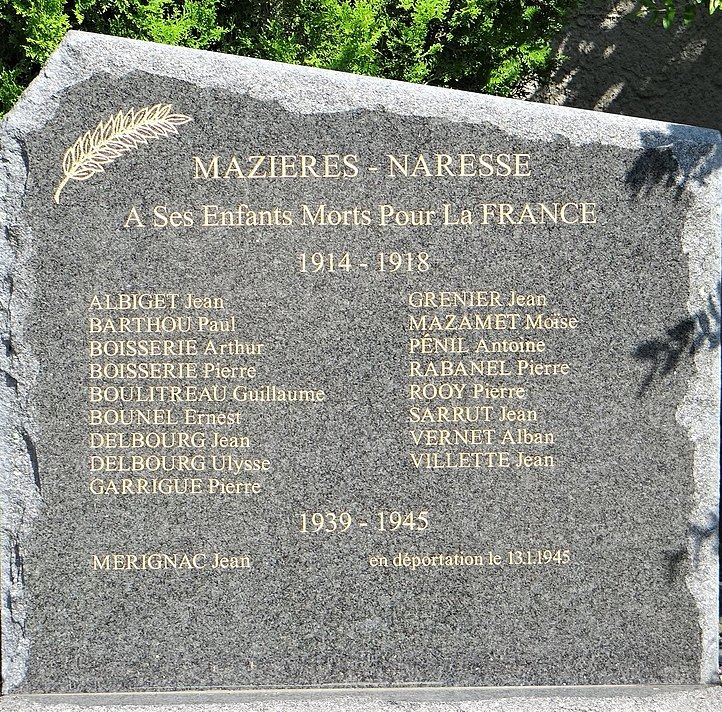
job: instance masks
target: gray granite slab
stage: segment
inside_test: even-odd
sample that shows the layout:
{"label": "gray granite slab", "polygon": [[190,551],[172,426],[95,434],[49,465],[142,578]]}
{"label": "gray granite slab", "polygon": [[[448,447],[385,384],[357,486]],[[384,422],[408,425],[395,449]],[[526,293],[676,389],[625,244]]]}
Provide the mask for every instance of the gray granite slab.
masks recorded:
{"label": "gray granite slab", "polygon": [[[3,408],[2,454],[3,568],[3,688],[8,706],[114,704],[121,698],[32,697],[26,694],[234,689],[297,690],[294,704],[353,708],[361,698],[301,689],[446,688],[401,701],[408,708],[462,709],[452,690],[468,687],[710,684],[718,680],[719,344],[720,138],[718,132],[467,94],[72,32],[2,124]],[[661,693],[671,706],[676,694],[714,700],[714,690],[691,688]],[[367,703],[386,708],[401,692]]]}

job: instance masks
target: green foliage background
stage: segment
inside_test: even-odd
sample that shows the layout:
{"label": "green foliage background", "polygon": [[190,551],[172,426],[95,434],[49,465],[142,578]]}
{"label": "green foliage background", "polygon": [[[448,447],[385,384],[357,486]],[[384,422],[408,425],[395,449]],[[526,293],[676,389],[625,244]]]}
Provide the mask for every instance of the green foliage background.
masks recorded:
{"label": "green foliage background", "polygon": [[377,76],[510,96],[527,81],[546,78],[558,62],[550,42],[578,0],[550,0],[534,2],[527,0],[69,0],[0,0],[0,95],[0,113],[6,112],[70,28]]}
{"label": "green foliage background", "polygon": [[639,0],[640,10],[639,14],[650,19],[654,23],[661,23],[664,28],[668,30],[680,19],[684,25],[692,24],[700,9],[706,9],[711,16],[722,7],[722,0]]}

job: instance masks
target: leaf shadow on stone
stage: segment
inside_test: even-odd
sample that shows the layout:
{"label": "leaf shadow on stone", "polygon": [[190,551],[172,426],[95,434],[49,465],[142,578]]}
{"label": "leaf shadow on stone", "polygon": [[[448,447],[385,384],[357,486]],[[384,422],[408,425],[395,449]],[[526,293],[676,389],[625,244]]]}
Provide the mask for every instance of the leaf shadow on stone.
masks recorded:
{"label": "leaf shadow on stone", "polygon": [[642,342],[633,353],[635,359],[649,363],[649,370],[642,382],[638,394],[641,398],[656,378],[662,378],[674,372],[684,359],[692,359],[702,349],[716,349],[720,347],[720,305],[722,294],[722,284],[718,282],[716,294],[708,296],[706,306],[691,317],[680,320],[665,332],[664,336]]}
{"label": "leaf shadow on stone", "polygon": [[679,576],[683,576],[684,572],[682,566],[686,559],[687,553],[685,547],[670,551],[664,551],[664,555],[666,570],[666,577],[668,585],[672,585]]}
{"label": "leaf shadow on stone", "polygon": [[692,141],[689,128],[681,126],[671,126],[663,131],[645,131],[641,133],[642,152],[625,175],[625,184],[635,198],[651,194],[659,186],[663,186],[667,191],[674,190],[675,197],[679,198],[691,183],[699,185],[706,185],[708,179],[721,162],[720,145],[715,143],[701,143]]}
{"label": "leaf shadow on stone", "polygon": [[715,546],[715,550],[719,552],[719,540],[718,533],[720,522],[719,513],[711,512],[707,514],[705,524],[690,524],[687,532],[690,542],[690,551],[685,547],[664,551],[666,570],[667,584],[672,585],[679,576],[683,576],[684,572],[682,567],[685,561],[690,560],[693,569],[697,567],[700,559],[700,552],[705,543],[710,540]]}

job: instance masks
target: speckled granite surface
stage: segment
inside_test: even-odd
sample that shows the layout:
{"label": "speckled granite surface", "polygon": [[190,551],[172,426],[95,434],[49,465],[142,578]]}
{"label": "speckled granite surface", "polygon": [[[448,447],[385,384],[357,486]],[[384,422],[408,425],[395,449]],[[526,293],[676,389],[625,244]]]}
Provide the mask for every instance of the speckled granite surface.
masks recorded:
{"label": "speckled granite surface", "polygon": [[[1,127],[4,298],[3,477],[3,675],[5,692],[119,692],[226,688],[467,686],[708,683],[717,680],[720,142],[717,132],[433,89],[72,32]],[[410,709],[466,709],[452,691],[402,703]],[[320,696],[316,709],[367,704],[358,698]],[[248,702],[233,700],[238,709],[262,709],[276,701]],[[679,694],[714,700],[715,691],[692,689]],[[47,704],[10,695],[8,705]]]}

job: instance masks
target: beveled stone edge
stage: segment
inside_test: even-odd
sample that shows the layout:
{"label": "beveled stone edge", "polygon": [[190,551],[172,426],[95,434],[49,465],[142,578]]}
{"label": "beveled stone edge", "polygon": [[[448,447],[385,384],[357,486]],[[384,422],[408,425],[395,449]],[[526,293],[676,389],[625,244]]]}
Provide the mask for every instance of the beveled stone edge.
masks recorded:
{"label": "beveled stone edge", "polygon": [[1,614],[2,628],[2,693],[20,684],[25,676],[30,647],[25,628],[29,599],[24,583],[23,546],[42,505],[42,500],[35,448],[38,437],[38,423],[29,395],[39,371],[37,359],[25,343],[24,330],[31,315],[29,309],[35,290],[35,282],[29,266],[32,246],[32,234],[23,217],[23,198],[28,169],[22,138],[39,125],[35,118],[33,101],[31,96],[28,104],[21,102],[11,117],[0,122],[0,144],[3,150],[0,165],[0,298],[3,308],[0,317],[0,332],[3,344],[0,350],[0,369],[3,375],[0,391],[0,511],[2,518],[0,537],[0,587],[3,597]]}
{"label": "beveled stone edge", "polygon": [[488,122],[511,135],[527,137],[542,141],[564,137],[574,144],[605,142],[611,145],[639,148],[640,135],[644,130],[660,132],[671,126],[682,127],[692,141],[716,143],[718,134],[715,130],[504,98],[287,64],[71,30],[18,103],[32,100],[38,116],[42,115],[44,124],[57,109],[60,95],[69,88],[99,74],[121,77],[138,71],[212,88],[221,88],[237,94],[245,94],[262,101],[278,103],[286,109],[300,113],[332,113],[365,109],[407,115],[416,115],[469,123]]}
{"label": "beveled stone edge", "polygon": [[[712,683],[719,680],[719,610],[720,442],[720,344],[715,349],[704,345],[694,355],[696,373],[689,383],[687,393],[677,412],[677,421],[685,428],[694,447],[694,507],[688,519],[688,548],[689,572],[685,581],[698,606],[702,651],[700,682]],[[713,324],[716,310],[718,333],[722,291],[720,276],[720,246],[722,239],[722,145],[718,142],[711,150],[709,173],[703,180],[691,178],[683,171],[680,180],[685,181],[694,201],[683,230],[682,246],[689,259],[689,284],[688,313],[695,325],[695,337],[704,328],[705,318]]]}

